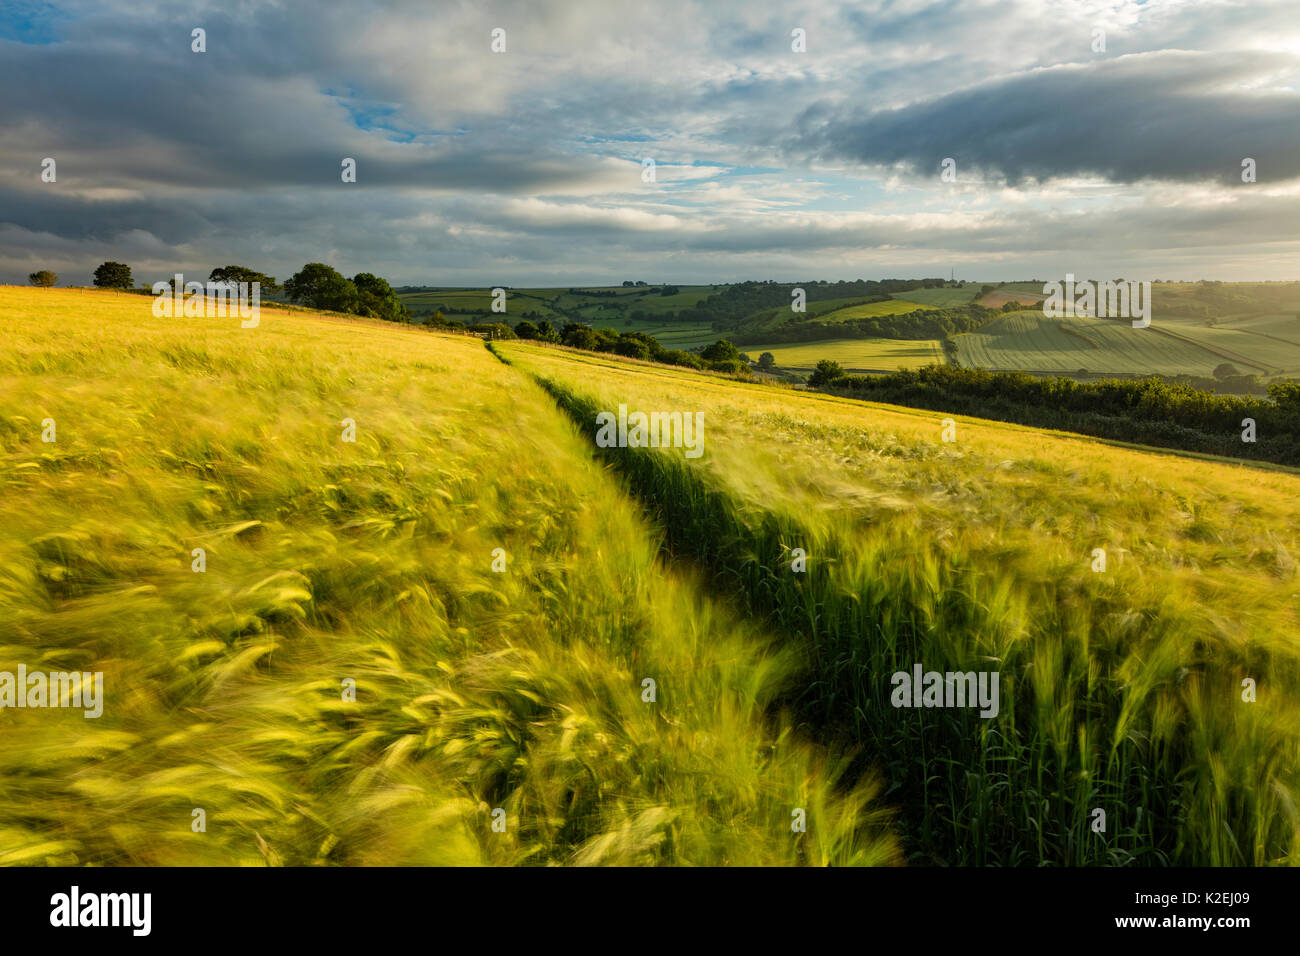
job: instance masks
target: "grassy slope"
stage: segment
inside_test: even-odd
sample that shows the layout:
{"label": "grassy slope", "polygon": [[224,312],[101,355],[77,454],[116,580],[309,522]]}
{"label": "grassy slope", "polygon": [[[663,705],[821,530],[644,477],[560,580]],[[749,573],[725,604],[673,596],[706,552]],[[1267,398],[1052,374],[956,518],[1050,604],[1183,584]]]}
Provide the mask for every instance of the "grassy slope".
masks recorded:
{"label": "grassy slope", "polygon": [[[695,583],[659,566],[656,536],[540,390],[470,340],[384,325],[264,309],[257,330],[226,319],[154,319],[148,298],[85,291],[0,288],[0,317],[7,331],[0,372],[0,666],[104,671],[105,714],[96,721],[66,710],[0,710],[0,863],[190,864],[661,863],[875,863],[895,858],[867,783],[833,790],[838,766],[799,741],[770,705],[789,677],[789,654],[700,595]],[[808,833],[791,833],[793,808],[808,810]],[[490,830],[492,807],[506,809],[506,833]],[[191,571],[192,548],[206,548],[207,572]],[[642,702],[644,678],[658,680],[658,702]],[[356,420],[356,443],[341,441],[341,419]],[[192,809],[206,810],[207,832],[191,832]],[[40,441],[44,418],[56,420],[57,442]],[[506,551],[506,573],[491,571],[494,548]],[[342,700],[341,681],[356,680],[356,702]]]}
{"label": "grassy slope", "polygon": [[[556,384],[580,415],[625,401],[632,409],[704,411],[706,453],[695,463],[660,452],[614,457],[645,499],[675,529],[676,551],[700,558],[722,590],[736,591],[807,654],[803,712],[859,742],[904,809],[909,852],[916,860],[985,863],[1145,863],[1256,864],[1291,861],[1300,825],[1295,802],[1300,773],[1297,553],[1300,549],[1300,476],[1160,454],[1036,430],[959,418],[957,443],[942,444],[940,415],[752,386],[509,343],[501,349],[519,365]],[[1003,711],[985,722],[963,712],[896,710],[889,705],[889,674],[919,661],[933,669],[997,669],[1003,674]],[[789,571],[789,549],[799,545],[810,553],[807,583]],[[1106,837],[1089,830],[1092,808],[1109,814]],[[1242,701],[1241,680],[1258,681],[1258,702]],[[1095,547],[1109,556],[1105,573],[1090,570]]]}
{"label": "grassy slope", "polygon": [[1134,375],[1190,373],[1208,377],[1220,363],[1236,358],[1243,371],[1257,372],[1263,369],[1248,365],[1245,357],[1214,351],[1188,338],[1181,326],[1173,336],[1154,324],[1148,329],[1135,329],[1126,322],[1097,318],[1049,319],[1038,310],[1024,310],[1004,314],[976,332],[954,336],[960,363],[967,367],[994,370],[1015,370],[1048,373],[1072,373],[1080,369],[1090,372]]}
{"label": "grassy slope", "polygon": [[763,331],[801,322],[814,320],[823,324],[832,324],[854,318],[871,317],[909,313],[914,311],[930,309],[936,307],[905,299],[893,298],[887,301],[864,303],[858,298],[833,299],[808,302],[803,313],[795,313],[788,307],[760,310],[744,318],[737,326],[736,331],[747,336],[758,334]]}
{"label": "grassy slope", "polygon": [[777,367],[809,373],[821,359],[835,360],[848,371],[891,371],[901,368],[916,368],[930,364],[944,364],[945,358],[939,340],[849,339],[834,339],[800,344],[746,345],[743,350],[754,359],[766,351],[772,352]]}
{"label": "grassy slope", "polygon": [[977,296],[981,287],[979,283],[968,282],[964,287],[956,288],[948,287],[916,289],[892,295],[897,299],[902,299],[939,308],[950,308],[973,302]]}
{"label": "grassy slope", "polygon": [[[1268,376],[1300,376],[1300,283],[1229,283],[1211,287],[1200,283],[1160,284],[1153,285],[1152,328],[1159,337],[1152,349],[1137,340],[1121,340],[1116,333],[1124,324],[1066,320],[1083,332],[1090,324],[1106,341],[1102,352],[1079,354],[1080,342],[1070,342],[1030,329],[1027,334],[980,338],[988,329],[958,340],[962,363],[992,369],[1046,372],[1073,372],[1082,367],[1093,372],[1136,375],[1157,373],[1207,375],[1225,360],[1238,366],[1239,371]],[[1033,293],[1041,299],[1042,283],[1009,283],[979,301],[996,308],[1016,293]],[[931,301],[921,293],[917,293],[917,301]]]}

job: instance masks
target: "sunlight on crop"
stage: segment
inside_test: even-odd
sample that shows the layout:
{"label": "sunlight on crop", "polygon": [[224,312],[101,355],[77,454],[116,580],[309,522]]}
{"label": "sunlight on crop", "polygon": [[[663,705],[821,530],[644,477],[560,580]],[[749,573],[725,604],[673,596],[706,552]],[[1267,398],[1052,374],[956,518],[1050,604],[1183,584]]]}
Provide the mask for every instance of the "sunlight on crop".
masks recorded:
{"label": "sunlight on crop", "polygon": [[[146,297],[87,291],[0,288],[6,338],[0,357],[0,667],[102,671],[106,700],[97,720],[67,709],[0,709],[0,864],[271,865],[354,864],[882,864],[899,859],[876,784],[794,730],[779,703],[790,692],[796,654],[707,597],[698,580],[660,565],[657,534],[542,390],[471,339],[264,307],[257,330],[222,319],[154,319]],[[792,831],[793,809],[806,809],[807,832]],[[657,681],[656,701],[643,701],[642,679]],[[504,574],[492,569],[495,548],[509,555]],[[56,441],[42,441],[42,420],[56,422]]]}

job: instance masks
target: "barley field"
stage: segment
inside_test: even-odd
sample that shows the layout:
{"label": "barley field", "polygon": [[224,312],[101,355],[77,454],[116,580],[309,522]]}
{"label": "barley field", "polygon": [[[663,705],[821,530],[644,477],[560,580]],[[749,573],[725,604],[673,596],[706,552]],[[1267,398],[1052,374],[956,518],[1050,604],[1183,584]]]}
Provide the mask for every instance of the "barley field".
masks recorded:
{"label": "barley field", "polygon": [[[1128,321],[1097,317],[1058,319],[1045,317],[1040,310],[1020,310],[1002,315],[976,332],[953,335],[959,364],[969,368],[1056,374],[1084,371],[1141,377],[1152,374],[1174,375],[1187,373],[1208,377],[1219,364],[1235,359],[1241,371],[1255,373],[1268,371],[1258,359],[1251,360],[1238,352],[1228,352],[1190,334],[1182,325],[1171,331],[1153,322],[1151,327],[1134,329]],[[1238,344],[1226,340],[1232,333],[1219,332],[1223,345]],[[1217,330],[1204,329],[1211,336]]]}
{"label": "barley field", "polygon": [[[1300,777],[1300,655],[1297,648],[1300,475],[1226,460],[1198,459],[958,416],[944,442],[944,415],[760,387],[674,370],[652,372],[610,359],[498,342],[501,354],[545,383],[559,405],[589,429],[598,408],[702,411],[704,455],[689,461],[677,449],[607,449],[606,459],[667,530],[672,554],[699,567],[712,584],[802,653],[802,692],[791,704],[820,736],[858,749],[857,767],[883,776],[909,863],[1013,865],[1274,865],[1295,861]],[[939,671],[996,671],[1001,674],[1002,710],[989,720],[964,710],[901,709],[892,705],[890,675],[919,663]],[[794,572],[794,548],[806,552],[806,571]]]}
{"label": "barley field", "polygon": [[838,362],[847,371],[893,371],[900,368],[912,369],[932,364],[944,364],[946,360],[940,342],[935,340],[873,339],[833,339],[799,344],[779,343],[768,345],[745,345],[744,352],[756,360],[763,352],[772,352],[777,367],[805,373],[811,372],[819,361],[826,359]]}
{"label": "barley field", "polygon": [[230,319],[155,319],[148,297],[86,290],[0,288],[0,667],[103,673],[103,716],[67,709],[0,709],[0,865],[554,865],[558,864],[851,865],[899,862],[899,844],[876,782],[794,725],[783,704],[796,688],[797,655],[705,590],[692,571],[662,562],[660,533],[596,460],[583,436],[526,375],[499,362],[476,339],[265,307],[255,329]]}
{"label": "barley field", "polygon": [[[0,670],[101,672],[102,717],[69,708],[0,708],[0,865],[1290,865],[1300,829],[1300,654],[1297,650],[1300,475],[955,416],[857,402],[570,350],[437,334],[421,329],[264,306],[256,329],[227,318],[155,319],[149,297],[87,290],[0,288]],[[595,414],[618,407],[703,414],[703,453],[595,446]],[[1002,679],[998,712],[896,707],[890,677],[920,664],[927,670],[996,672]]]}

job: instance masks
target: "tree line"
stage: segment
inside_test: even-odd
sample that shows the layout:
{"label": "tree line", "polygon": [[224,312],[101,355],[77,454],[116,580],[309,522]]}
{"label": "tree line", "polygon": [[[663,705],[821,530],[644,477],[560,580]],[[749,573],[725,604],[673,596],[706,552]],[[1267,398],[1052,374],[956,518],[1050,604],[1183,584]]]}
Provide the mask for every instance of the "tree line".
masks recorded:
{"label": "tree line", "polygon": [[[274,277],[245,266],[229,265],[212,269],[207,280],[211,283],[259,283],[263,295],[283,291],[291,302],[300,303],[314,309],[347,313],[397,322],[410,322],[410,313],[387,281],[371,273],[362,272],[349,279],[325,263],[308,263],[281,286]],[[129,292],[135,290],[131,268],[126,263],[107,261],[98,266],[93,273],[93,286]],[[29,275],[29,283],[39,287],[52,287],[59,279],[52,270],[40,270]],[[169,284],[174,286],[176,280],[168,279]]]}
{"label": "tree line", "polygon": [[1088,382],[1061,377],[1039,378],[1020,372],[996,372],[936,365],[876,376],[846,374],[836,361],[821,360],[808,381],[811,386],[867,400],[1074,432],[1103,438],[1294,466],[1300,464],[1300,381],[1271,382],[1266,397],[1217,394],[1156,376]]}
{"label": "tree line", "polygon": [[[999,316],[999,311],[972,303],[948,308],[925,309],[904,313],[858,317],[835,322],[812,320],[799,321],[793,320],[775,328],[742,332],[735,337],[741,342],[800,342],[840,338],[941,339],[954,334],[975,331]],[[1015,303],[1007,303],[1018,309]]]}
{"label": "tree line", "polygon": [[700,319],[711,318],[715,329],[733,328],[748,316],[765,309],[790,306],[794,289],[803,289],[807,302],[846,298],[885,298],[894,293],[909,291],[918,288],[942,288],[948,281],[941,278],[920,279],[855,280],[834,282],[818,281],[787,283],[749,281],[738,283],[699,301],[690,309],[678,314],[682,316],[693,310]]}

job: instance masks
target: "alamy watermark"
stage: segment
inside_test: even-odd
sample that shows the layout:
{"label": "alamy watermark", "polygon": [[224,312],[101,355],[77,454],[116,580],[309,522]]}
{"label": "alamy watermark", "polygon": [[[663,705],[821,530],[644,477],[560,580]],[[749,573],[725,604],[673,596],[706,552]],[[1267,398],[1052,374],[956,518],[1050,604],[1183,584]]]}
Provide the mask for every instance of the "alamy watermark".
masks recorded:
{"label": "alamy watermark", "polygon": [[922,664],[916,663],[912,672],[899,671],[892,674],[891,683],[894,689],[891,695],[891,703],[895,708],[968,707],[979,707],[981,718],[995,718],[1000,710],[1000,672],[924,672]]}
{"label": "alamy watermark", "polygon": [[151,935],[151,893],[82,893],[78,885],[72,885],[69,893],[56,893],[51,898],[50,925],[56,927],[129,927],[136,937]]}
{"label": "alamy watermark", "polygon": [[103,709],[103,672],[28,672],[25,665],[19,664],[17,672],[0,671],[0,708],[83,708],[83,717],[91,719],[101,717]]}
{"label": "alamy watermark", "polygon": [[161,281],[154,283],[151,289],[156,298],[153,304],[153,315],[160,318],[184,317],[224,317],[238,315],[241,319],[241,328],[256,328],[260,320],[260,281],[234,283],[230,281],[184,282],[182,273],[176,273],[172,281]]}
{"label": "alamy watermark", "polygon": [[1043,313],[1047,318],[1081,317],[1131,318],[1133,328],[1147,328],[1151,321],[1151,281],[1107,280],[1098,284],[1088,280],[1076,281],[1073,274],[1067,273],[1063,282],[1056,281],[1045,283],[1042,293],[1047,296],[1043,304]]}
{"label": "alamy watermark", "polygon": [[620,447],[638,448],[653,447],[665,447],[684,448],[685,458],[697,458],[702,455],[703,412],[694,412],[628,412],[627,404],[619,404],[617,413],[602,411],[596,415],[596,444],[601,448]]}

